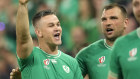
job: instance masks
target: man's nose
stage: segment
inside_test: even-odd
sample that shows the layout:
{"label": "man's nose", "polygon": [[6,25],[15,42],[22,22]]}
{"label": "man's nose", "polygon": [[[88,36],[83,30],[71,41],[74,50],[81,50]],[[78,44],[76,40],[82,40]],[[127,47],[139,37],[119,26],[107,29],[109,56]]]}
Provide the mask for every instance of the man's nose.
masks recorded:
{"label": "man's nose", "polygon": [[55,26],[55,30],[56,32],[59,31],[59,28],[56,24]]}
{"label": "man's nose", "polygon": [[112,23],[113,22],[109,19],[107,19],[106,24],[107,27],[110,27]]}

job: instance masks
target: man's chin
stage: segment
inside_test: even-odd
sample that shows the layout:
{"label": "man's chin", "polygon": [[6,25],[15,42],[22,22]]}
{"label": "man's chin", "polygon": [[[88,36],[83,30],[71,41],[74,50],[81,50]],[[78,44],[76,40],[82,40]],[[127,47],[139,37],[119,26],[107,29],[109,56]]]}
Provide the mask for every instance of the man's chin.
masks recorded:
{"label": "man's chin", "polygon": [[57,42],[56,45],[61,45],[63,43],[61,42]]}

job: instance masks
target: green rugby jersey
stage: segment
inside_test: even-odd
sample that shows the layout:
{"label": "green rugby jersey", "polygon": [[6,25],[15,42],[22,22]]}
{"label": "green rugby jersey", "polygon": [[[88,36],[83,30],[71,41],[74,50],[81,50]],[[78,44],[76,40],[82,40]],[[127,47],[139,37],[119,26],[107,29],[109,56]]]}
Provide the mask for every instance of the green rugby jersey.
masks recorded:
{"label": "green rugby jersey", "polygon": [[83,79],[81,72],[81,71],[77,62],[75,59],[69,56],[58,50],[58,54],[56,55],[52,55],[48,54],[42,50],[38,47],[34,47],[32,52],[30,56],[28,58],[24,59],[22,59],[18,58],[18,63],[21,71],[22,77],[22,79]]}
{"label": "green rugby jersey", "polygon": [[112,51],[110,66],[110,75],[112,75],[114,77],[118,77],[120,79],[140,79],[140,28],[138,28],[138,29],[123,37],[122,37],[116,41],[115,45]]}
{"label": "green rugby jersey", "polygon": [[106,40],[100,39],[102,40],[97,41],[94,43],[93,43],[79,52],[76,57],[77,60],[81,69],[83,75],[86,76],[84,75],[88,74],[90,79],[107,79],[108,75],[109,67],[110,56],[111,50],[112,49],[108,44],[107,46]]}

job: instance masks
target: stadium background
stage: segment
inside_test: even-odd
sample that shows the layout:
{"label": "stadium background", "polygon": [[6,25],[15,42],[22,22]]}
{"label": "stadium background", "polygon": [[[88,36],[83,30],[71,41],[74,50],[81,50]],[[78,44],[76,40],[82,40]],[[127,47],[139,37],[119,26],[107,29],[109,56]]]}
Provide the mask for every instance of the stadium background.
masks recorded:
{"label": "stadium background", "polygon": [[[104,38],[102,33],[101,30],[100,23],[100,19],[102,8],[106,5],[110,3],[114,3],[115,2],[123,5],[127,9],[129,21],[129,25],[126,31],[126,34],[132,31],[138,27],[138,25],[133,15],[132,10],[131,3],[130,1],[132,0],[30,0],[29,4],[29,15],[30,27],[30,31],[34,41],[34,45],[37,46],[38,46],[37,40],[34,31],[31,20],[34,14],[40,10],[51,9],[56,12],[56,14],[60,20],[61,26],[63,30],[62,37],[62,41],[63,43],[60,47],[59,45],[59,49],[68,54],[74,57],[76,57],[75,56],[79,50],[88,45],[98,40],[99,39]],[[18,2],[18,0],[0,0],[0,79],[9,79],[10,73],[12,69],[17,67],[16,52],[16,33],[15,29],[16,21],[16,17]]]}

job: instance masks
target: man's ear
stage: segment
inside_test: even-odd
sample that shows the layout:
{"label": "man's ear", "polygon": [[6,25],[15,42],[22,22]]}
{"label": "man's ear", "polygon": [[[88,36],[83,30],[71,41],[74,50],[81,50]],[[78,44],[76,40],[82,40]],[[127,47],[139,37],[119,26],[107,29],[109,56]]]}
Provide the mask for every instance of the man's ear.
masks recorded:
{"label": "man's ear", "polygon": [[36,28],[35,27],[35,32],[37,36],[41,38],[43,36],[41,30],[42,29]]}
{"label": "man's ear", "polygon": [[125,27],[126,29],[129,23],[128,17],[127,19],[126,17],[124,24],[125,24]]}

